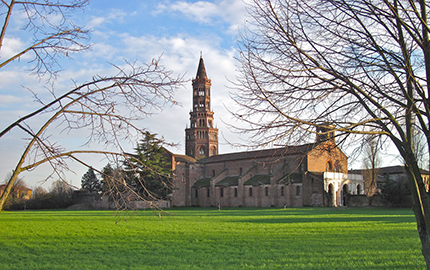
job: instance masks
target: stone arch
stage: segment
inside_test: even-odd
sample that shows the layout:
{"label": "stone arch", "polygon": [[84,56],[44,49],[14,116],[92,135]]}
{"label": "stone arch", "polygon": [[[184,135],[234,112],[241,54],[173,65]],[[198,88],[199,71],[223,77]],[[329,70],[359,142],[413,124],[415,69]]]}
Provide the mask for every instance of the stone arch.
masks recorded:
{"label": "stone arch", "polygon": [[341,200],[342,198],[341,204],[342,202],[342,206],[348,206],[348,194],[349,192],[348,187],[345,183],[345,185],[343,185],[342,190],[342,196]]}
{"label": "stone arch", "polygon": [[201,155],[205,155],[206,154],[206,150],[205,146],[201,145],[203,146],[200,146],[199,150],[199,154]]}

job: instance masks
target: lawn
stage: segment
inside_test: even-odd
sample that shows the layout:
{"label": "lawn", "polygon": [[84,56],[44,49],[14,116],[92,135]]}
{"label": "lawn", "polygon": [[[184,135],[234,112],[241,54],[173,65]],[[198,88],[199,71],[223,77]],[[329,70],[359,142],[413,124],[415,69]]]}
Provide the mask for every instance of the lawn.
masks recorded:
{"label": "lawn", "polygon": [[0,239],[0,269],[222,269],[425,269],[425,264],[420,249],[420,243],[413,214],[410,209],[326,208],[301,208],[281,209],[239,208],[218,210],[214,208],[173,208],[160,218],[153,211],[139,211],[119,214],[114,211],[46,211],[0,212],[0,220],[2,235]]}

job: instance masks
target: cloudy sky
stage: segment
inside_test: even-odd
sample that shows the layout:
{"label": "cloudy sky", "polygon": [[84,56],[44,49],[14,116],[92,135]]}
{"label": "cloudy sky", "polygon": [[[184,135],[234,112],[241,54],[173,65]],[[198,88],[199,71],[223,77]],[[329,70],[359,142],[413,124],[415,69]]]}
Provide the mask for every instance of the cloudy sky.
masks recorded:
{"label": "cloudy sky", "polygon": [[[240,140],[238,136],[227,129],[223,121],[229,123],[233,121],[226,108],[233,109],[234,105],[228,96],[230,81],[235,79],[236,61],[234,57],[236,53],[235,47],[239,29],[243,27],[246,17],[245,5],[242,0],[181,1],[147,0],[129,0],[125,1],[107,0],[92,0],[83,12],[78,11],[73,15],[75,23],[92,30],[91,35],[92,51],[73,56],[73,60],[61,61],[62,72],[55,83],[56,89],[70,89],[74,81],[81,83],[90,80],[93,75],[111,74],[110,63],[123,64],[125,59],[132,61],[150,62],[152,58],[162,55],[162,64],[177,74],[185,74],[185,78],[189,80],[195,76],[201,51],[205,62],[207,73],[212,82],[212,108],[215,113],[215,123],[220,131],[220,154],[238,150],[229,145],[225,139],[234,142]],[[38,108],[40,104],[35,101],[30,89],[40,94],[43,99],[46,85],[33,76],[29,76],[27,68],[32,57],[28,55],[0,70],[0,78],[2,85],[0,92],[0,124],[1,130],[20,117]],[[178,90],[176,96],[179,106],[167,107],[157,115],[139,123],[143,127],[162,136],[168,141],[180,144],[177,148],[169,149],[175,153],[184,153],[184,130],[189,121],[189,112],[191,108],[191,81],[185,87]],[[0,141],[0,181],[2,182],[15,166],[25,146],[25,134],[13,130]],[[13,15],[0,55],[1,59],[5,59],[29,45],[32,37],[22,29],[24,23],[22,13],[16,11]],[[22,175],[29,186],[34,187],[50,173],[46,166]],[[80,179],[87,169],[71,164],[77,174],[68,174],[66,179],[74,185],[80,185]],[[79,147],[82,138],[71,137],[60,142],[69,149]],[[106,165],[106,160],[97,159],[92,161],[95,167]],[[67,134],[62,134],[65,139]]]}
{"label": "cloudy sky", "polygon": [[[109,0],[91,0],[85,11],[78,11],[72,16],[76,24],[92,30],[91,35],[92,50],[73,56],[73,60],[61,60],[62,70],[55,84],[55,89],[60,93],[72,87],[74,82],[81,83],[88,81],[95,75],[112,75],[111,63],[121,65],[126,60],[147,63],[161,55],[163,65],[176,74],[185,74],[185,79],[190,80],[195,77],[201,52],[204,59],[207,73],[212,82],[211,95],[215,121],[220,133],[219,152],[226,153],[239,150],[228,143],[246,142],[246,137],[241,137],[227,128],[225,122],[237,126],[227,109],[235,111],[235,105],[229,97],[231,82],[235,80],[237,62],[234,58],[236,51],[236,40],[247,19],[245,4],[243,0],[209,0],[205,1],[185,0],[129,0],[125,1]],[[46,84],[27,73],[32,55],[25,55],[15,62],[1,69],[0,76],[2,86],[0,92],[0,126],[1,130],[19,118],[39,108],[40,104],[36,102],[30,89],[46,102],[49,97]],[[189,122],[189,113],[192,103],[191,80],[185,86],[177,91],[175,98],[180,105],[166,108],[154,116],[139,122],[140,126],[165,138],[168,142],[177,143],[178,147],[169,149],[175,153],[184,154],[184,130]],[[15,166],[26,144],[26,136],[22,132],[12,131],[0,139],[0,183]],[[31,35],[22,30],[24,23],[22,12],[15,11],[5,37],[5,42],[0,52],[0,60],[5,59],[25,48],[31,44]],[[36,187],[52,171],[46,166],[41,166],[35,170],[21,175],[30,187]],[[62,133],[57,142],[69,150],[75,149],[82,145],[86,137]],[[77,164],[70,163],[71,168],[76,172],[66,174],[66,180],[79,187],[81,178],[87,169]],[[96,168],[100,169],[108,162],[100,157],[87,161]],[[29,123],[35,128],[44,122],[42,118]],[[393,161],[398,162],[395,157],[390,157],[386,165],[390,165]],[[48,188],[55,176],[42,186]],[[133,151],[134,145],[130,145],[126,151]]]}

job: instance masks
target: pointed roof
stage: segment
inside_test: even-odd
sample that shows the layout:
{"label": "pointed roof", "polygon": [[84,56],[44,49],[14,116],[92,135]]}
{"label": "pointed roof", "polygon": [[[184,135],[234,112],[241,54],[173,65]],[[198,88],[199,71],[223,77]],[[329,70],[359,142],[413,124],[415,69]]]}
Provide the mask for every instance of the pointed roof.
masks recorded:
{"label": "pointed roof", "polygon": [[196,79],[207,79],[207,78],[204,62],[201,54],[199,64],[196,76]]}

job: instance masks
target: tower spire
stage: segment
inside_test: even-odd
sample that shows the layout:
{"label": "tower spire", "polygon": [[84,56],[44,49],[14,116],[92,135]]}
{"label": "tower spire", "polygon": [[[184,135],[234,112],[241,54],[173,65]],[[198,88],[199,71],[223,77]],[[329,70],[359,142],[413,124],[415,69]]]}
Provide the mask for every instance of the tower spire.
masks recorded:
{"label": "tower spire", "polygon": [[203,58],[201,53],[200,55],[200,59],[197,71],[196,78],[197,79],[207,79],[207,77],[204,63]]}
{"label": "tower spire", "polygon": [[207,76],[201,52],[196,78],[192,80],[193,92],[193,107],[190,113],[190,127],[186,129],[186,154],[195,158],[203,158],[218,154],[218,129],[214,128],[213,113],[211,110],[210,93],[211,80],[207,79]]}

